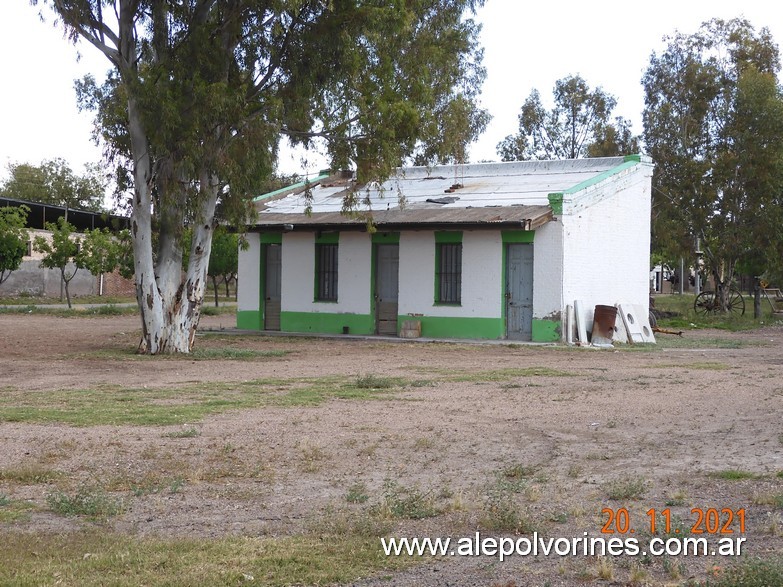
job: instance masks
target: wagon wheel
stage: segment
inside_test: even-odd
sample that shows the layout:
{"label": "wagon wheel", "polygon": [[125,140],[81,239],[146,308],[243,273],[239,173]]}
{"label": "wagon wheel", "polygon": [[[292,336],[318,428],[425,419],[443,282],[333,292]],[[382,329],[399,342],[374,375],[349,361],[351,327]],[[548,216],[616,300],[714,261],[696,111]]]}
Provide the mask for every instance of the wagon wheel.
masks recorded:
{"label": "wagon wheel", "polygon": [[716,307],[716,299],[715,292],[711,291],[704,291],[696,297],[694,303],[694,310],[697,316],[705,316],[714,312]]}
{"label": "wagon wheel", "polygon": [[744,315],[745,309],[745,305],[744,298],[738,290],[732,288],[729,293],[728,306],[728,312],[732,314],[739,315]]}

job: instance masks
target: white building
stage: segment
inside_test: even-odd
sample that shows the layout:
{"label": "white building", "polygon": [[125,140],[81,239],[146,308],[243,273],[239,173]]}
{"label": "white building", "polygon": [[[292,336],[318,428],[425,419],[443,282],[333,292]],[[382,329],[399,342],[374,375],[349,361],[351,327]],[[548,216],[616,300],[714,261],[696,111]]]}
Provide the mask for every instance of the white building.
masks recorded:
{"label": "white building", "polygon": [[[647,157],[637,156],[557,161],[534,161],[402,169],[381,186],[355,187],[351,179],[329,174],[255,198],[259,212],[255,227],[246,237],[250,247],[239,252],[238,328],[295,332],[369,334],[398,334],[404,320],[419,321],[423,337],[556,341],[564,338],[563,325],[567,305],[581,299],[591,315],[595,304],[631,303],[648,308],[649,286],[650,210],[652,163]],[[362,215],[341,214],[345,195],[354,189]],[[375,231],[369,230],[366,214],[370,209]]]}

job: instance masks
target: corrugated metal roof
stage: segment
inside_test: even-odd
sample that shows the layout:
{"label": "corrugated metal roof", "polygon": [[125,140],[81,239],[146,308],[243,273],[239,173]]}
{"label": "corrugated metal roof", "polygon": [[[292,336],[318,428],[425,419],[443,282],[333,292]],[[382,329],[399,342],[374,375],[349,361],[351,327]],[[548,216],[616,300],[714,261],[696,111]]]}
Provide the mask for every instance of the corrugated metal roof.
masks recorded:
{"label": "corrugated metal roof", "polygon": [[[394,209],[372,212],[373,224],[379,227],[422,225],[434,226],[445,225],[487,225],[520,228],[526,230],[532,230],[552,219],[552,209],[548,206],[522,206],[509,207],[451,208],[442,207],[409,209]],[[349,225],[364,226],[368,220],[361,213],[349,216],[336,212],[315,212],[310,215],[303,213],[280,213],[270,212],[259,215],[257,224],[259,228],[281,228],[287,224],[304,227],[333,226]]]}
{"label": "corrugated metal roof", "polygon": [[[627,162],[623,157],[559,161],[534,161],[447,166],[403,168],[381,185],[374,184],[357,188],[358,212],[371,214],[376,224],[520,224],[539,225],[552,218],[547,195],[565,191],[607,172]],[[285,224],[314,225],[362,224],[365,220],[341,214],[348,187],[319,177],[319,184],[311,184],[311,215],[306,214],[307,203],[303,189],[287,191],[283,197],[263,199],[259,203],[258,225],[271,227]],[[457,183],[459,188],[450,189]],[[431,201],[442,200],[444,204]]]}

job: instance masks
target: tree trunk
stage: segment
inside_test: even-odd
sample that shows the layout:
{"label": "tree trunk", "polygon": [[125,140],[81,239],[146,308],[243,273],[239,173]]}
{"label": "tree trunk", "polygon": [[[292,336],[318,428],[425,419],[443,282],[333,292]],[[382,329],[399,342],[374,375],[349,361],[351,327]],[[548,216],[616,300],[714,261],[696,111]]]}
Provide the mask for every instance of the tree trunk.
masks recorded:
{"label": "tree trunk", "polygon": [[218,287],[217,278],[216,276],[211,276],[211,277],[213,284],[214,295],[215,307],[219,307],[219,291]]}
{"label": "tree trunk", "polygon": [[67,301],[68,309],[72,309],[71,299],[69,291],[69,283],[70,279],[65,279],[65,268],[61,268],[61,296],[60,301],[62,301],[62,291],[64,287],[65,296]]}

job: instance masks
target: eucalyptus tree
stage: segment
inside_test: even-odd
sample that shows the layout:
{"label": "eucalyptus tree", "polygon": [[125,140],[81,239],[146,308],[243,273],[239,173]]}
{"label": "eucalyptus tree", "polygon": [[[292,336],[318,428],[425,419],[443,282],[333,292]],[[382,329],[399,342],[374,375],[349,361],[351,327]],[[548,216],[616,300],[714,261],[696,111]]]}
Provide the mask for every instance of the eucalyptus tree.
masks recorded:
{"label": "eucalyptus tree", "polygon": [[506,137],[496,148],[503,161],[542,159],[573,159],[589,156],[602,156],[638,153],[638,139],[631,134],[629,122],[619,116],[612,124],[611,115],[616,105],[616,98],[599,87],[592,89],[579,75],[566,77],[557,81],[553,91],[554,106],[550,111],[545,108],[538,90],[534,89],[523,104],[518,118],[519,126],[517,134]]}
{"label": "eucalyptus tree", "polygon": [[83,174],[76,174],[63,158],[44,160],[40,165],[25,163],[12,163],[8,165],[9,177],[0,188],[0,195],[9,198],[82,210],[100,212],[104,210],[104,198],[106,190],[106,179],[100,171],[97,165],[87,165]]}
{"label": "eucalyptus tree", "polygon": [[739,261],[757,261],[760,253],[778,267],[783,235],[780,228],[783,185],[783,98],[777,77],[780,66],[779,50],[766,27],[758,31],[745,19],[724,20],[714,19],[703,24],[695,34],[687,35],[678,32],[666,39],[666,48],[659,54],[653,53],[643,81],[645,91],[644,136],[646,147],[656,164],[653,180],[653,231],[658,248],[672,256],[688,253],[699,238],[711,273],[726,303],[729,283]]}
{"label": "eucalyptus tree", "polygon": [[[484,74],[477,42],[479,27],[469,16],[484,0],[408,0],[402,3],[373,0],[193,0],[182,2],[158,0],[31,0],[52,7],[71,38],[82,38],[102,52],[111,64],[111,72],[103,86],[86,79],[78,88],[82,105],[94,109],[108,159],[118,171],[118,186],[132,188],[131,232],[137,293],[142,323],[142,349],[149,353],[188,352],[192,346],[204,296],[218,200],[225,214],[238,219],[246,214],[247,195],[272,171],[281,134],[307,146],[324,140],[335,168],[355,164],[360,182],[383,177],[405,158],[437,149],[445,140],[439,121],[445,121],[455,100],[467,100],[473,113],[481,112],[475,102]],[[186,271],[181,279],[182,232],[186,223],[194,228]],[[478,125],[453,135],[469,143]]]}

